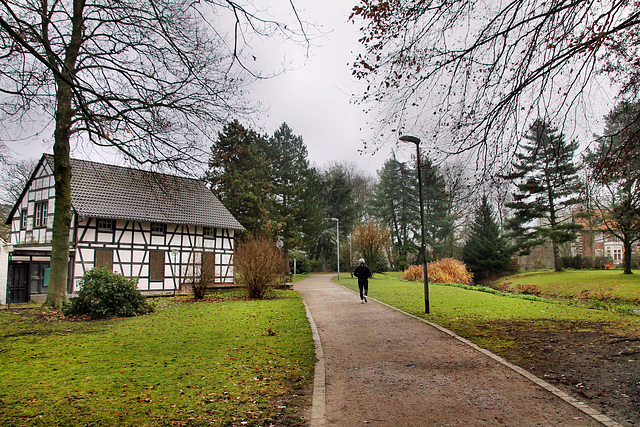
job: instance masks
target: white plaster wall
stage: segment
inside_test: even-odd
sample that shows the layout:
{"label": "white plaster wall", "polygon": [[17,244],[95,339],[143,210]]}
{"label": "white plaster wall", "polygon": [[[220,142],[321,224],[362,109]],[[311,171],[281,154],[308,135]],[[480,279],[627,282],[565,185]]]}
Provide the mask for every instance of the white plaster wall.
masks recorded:
{"label": "white plaster wall", "polygon": [[0,304],[4,305],[7,303],[6,296],[7,296],[8,276],[8,259],[12,246],[7,244],[3,239],[0,239]]}

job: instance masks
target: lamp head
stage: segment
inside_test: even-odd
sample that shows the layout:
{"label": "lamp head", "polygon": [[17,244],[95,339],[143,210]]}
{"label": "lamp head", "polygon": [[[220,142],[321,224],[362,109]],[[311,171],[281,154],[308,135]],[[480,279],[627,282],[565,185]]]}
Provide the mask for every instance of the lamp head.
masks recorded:
{"label": "lamp head", "polygon": [[415,144],[419,144],[421,141],[420,139],[414,136],[408,135],[403,135],[399,137],[399,140],[405,142],[410,142]]}

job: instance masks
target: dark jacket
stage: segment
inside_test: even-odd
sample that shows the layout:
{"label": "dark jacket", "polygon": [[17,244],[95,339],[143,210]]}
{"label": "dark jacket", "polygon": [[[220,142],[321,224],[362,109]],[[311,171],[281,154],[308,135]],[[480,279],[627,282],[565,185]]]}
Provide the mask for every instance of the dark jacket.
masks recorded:
{"label": "dark jacket", "polygon": [[354,276],[356,276],[357,277],[359,281],[363,281],[364,282],[368,281],[368,278],[372,276],[372,273],[368,266],[364,264],[360,264],[355,268],[354,272]]}

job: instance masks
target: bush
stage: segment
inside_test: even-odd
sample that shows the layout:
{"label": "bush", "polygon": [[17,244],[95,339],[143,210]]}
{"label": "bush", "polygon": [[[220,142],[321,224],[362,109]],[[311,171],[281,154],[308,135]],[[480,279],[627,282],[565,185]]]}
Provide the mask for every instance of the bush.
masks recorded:
{"label": "bush", "polygon": [[193,295],[195,300],[200,300],[204,299],[209,285],[210,283],[214,283],[215,278],[213,266],[211,265],[207,265],[205,261],[203,261],[200,267],[199,274],[195,277],[192,288]]}
{"label": "bush", "polygon": [[562,259],[563,267],[573,269],[593,269],[593,260],[590,258],[583,258],[580,254],[575,256],[563,256]]}
{"label": "bush", "polygon": [[406,255],[400,255],[393,259],[393,270],[396,271],[402,271],[407,270],[410,266]]}
{"label": "bush", "polygon": [[154,311],[153,306],[148,303],[137,287],[138,278],[128,278],[110,271],[106,266],[94,268],[84,274],[79,283],[80,288],[77,297],[71,299],[71,304],[64,314],[71,315],[88,315],[93,319],[112,317],[131,317],[141,314],[145,314]]}
{"label": "bush", "polygon": [[[429,281],[433,283],[455,283],[465,285],[471,284],[473,278],[473,274],[467,270],[466,265],[460,261],[452,258],[445,258],[432,262],[427,265]],[[423,281],[423,267],[414,265],[403,272],[402,278],[411,281]]]}
{"label": "bush", "polygon": [[238,284],[246,289],[248,297],[254,299],[261,298],[269,288],[274,280],[280,276],[283,272],[284,267],[282,254],[276,246],[273,241],[264,237],[259,237],[254,239],[245,241],[238,245],[234,258],[235,271],[237,275]]}
{"label": "bush", "polygon": [[293,250],[289,252],[289,268],[293,274],[294,258],[296,262],[296,274],[308,274],[311,270],[311,266],[308,259],[302,251],[297,250]]}
{"label": "bush", "polygon": [[423,282],[423,265],[410,265],[407,269],[402,272],[402,279],[409,281],[418,282]]}

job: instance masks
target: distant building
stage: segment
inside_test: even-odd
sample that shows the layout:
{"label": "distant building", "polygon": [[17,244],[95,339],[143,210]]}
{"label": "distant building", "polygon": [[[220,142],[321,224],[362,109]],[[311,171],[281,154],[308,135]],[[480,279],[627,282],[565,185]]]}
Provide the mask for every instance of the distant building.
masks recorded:
{"label": "distant building", "polygon": [[[581,215],[577,212],[574,216],[573,221],[583,227],[579,232],[579,236],[575,241],[571,243],[571,252],[573,256],[581,255],[584,258],[604,258],[615,266],[619,266],[623,264],[624,248],[622,241],[609,231],[600,218],[596,215],[590,220]],[[633,254],[638,253],[638,246],[636,243],[632,249]]]}
{"label": "distant building", "polygon": [[[234,280],[233,257],[235,233],[244,229],[241,225],[201,181],[187,178],[80,160],[72,159],[71,199],[73,217],[69,239],[70,249],[68,294],[78,292],[78,282],[85,272],[94,267],[105,266],[117,273],[139,279],[138,286],[141,291],[160,293],[189,288],[203,266],[215,275],[214,285],[232,284]],[[11,228],[10,237],[11,251],[8,255],[9,288],[7,293],[10,303],[43,299],[47,292],[55,196],[53,168],[53,156],[45,154],[40,160],[19,199],[11,211],[6,222]]]}

